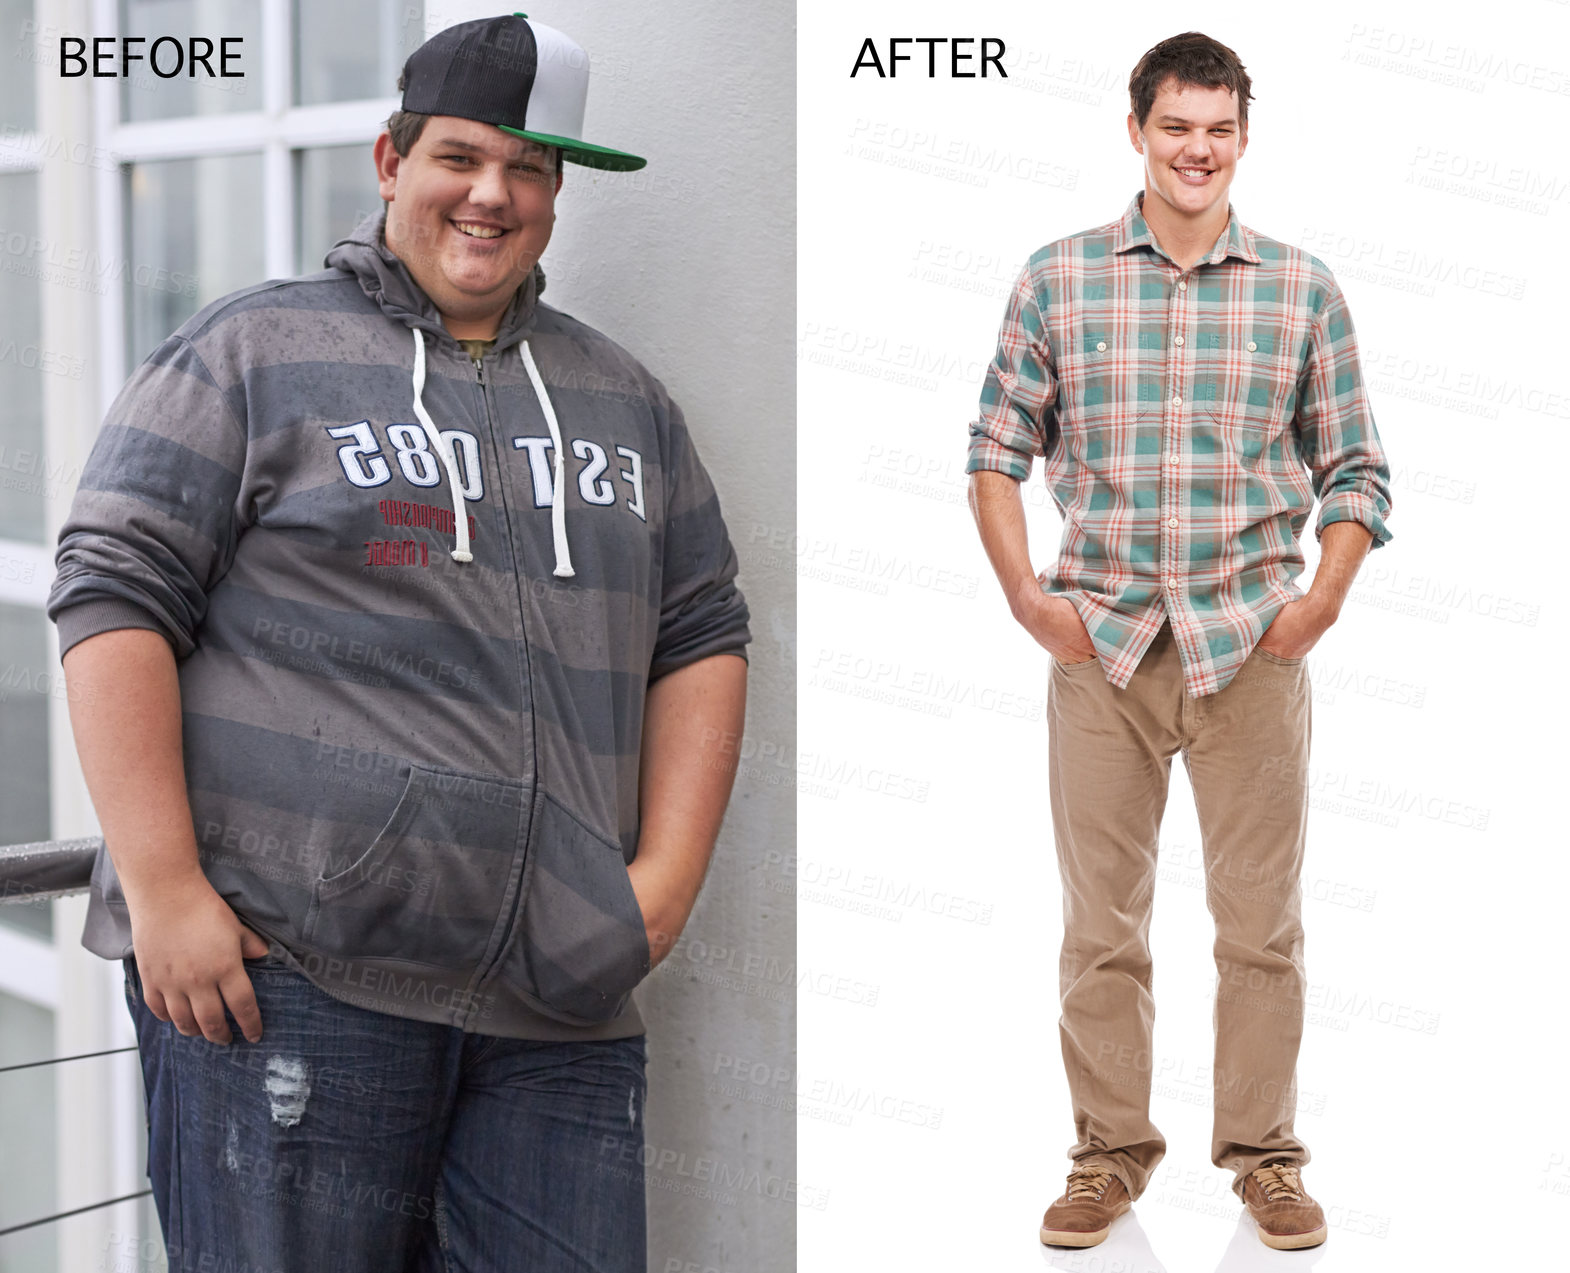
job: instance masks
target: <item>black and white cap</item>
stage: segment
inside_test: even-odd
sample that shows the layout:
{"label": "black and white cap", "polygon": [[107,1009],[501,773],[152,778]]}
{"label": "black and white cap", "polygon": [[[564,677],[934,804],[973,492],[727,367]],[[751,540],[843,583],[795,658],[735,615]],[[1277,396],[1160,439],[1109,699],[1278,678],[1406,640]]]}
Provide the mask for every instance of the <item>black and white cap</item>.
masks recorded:
{"label": "black and white cap", "polygon": [[403,109],[426,114],[454,116],[489,123],[515,135],[562,149],[564,159],[584,166],[627,172],[645,167],[645,158],[583,141],[583,122],[589,82],[589,58],[581,47],[561,32],[516,13],[457,24],[438,33],[409,56],[404,68]]}

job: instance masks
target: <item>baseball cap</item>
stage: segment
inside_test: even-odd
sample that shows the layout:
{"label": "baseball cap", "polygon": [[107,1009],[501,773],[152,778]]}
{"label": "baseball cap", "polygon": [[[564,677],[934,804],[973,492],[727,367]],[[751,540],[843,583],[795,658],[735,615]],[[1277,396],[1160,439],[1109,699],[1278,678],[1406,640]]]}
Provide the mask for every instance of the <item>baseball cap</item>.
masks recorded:
{"label": "baseball cap", "polygon": [[404,65],[402,109],[425,114],[454,116],[492,124],[509,133],[561,149],[564,159],[584,166],[627,172],[645,167],[645,158],[583,140],[583,120],[588,88],[589,58],[581,47],[561,32],[517,13],[459,23],[434,35],[411,54]]}

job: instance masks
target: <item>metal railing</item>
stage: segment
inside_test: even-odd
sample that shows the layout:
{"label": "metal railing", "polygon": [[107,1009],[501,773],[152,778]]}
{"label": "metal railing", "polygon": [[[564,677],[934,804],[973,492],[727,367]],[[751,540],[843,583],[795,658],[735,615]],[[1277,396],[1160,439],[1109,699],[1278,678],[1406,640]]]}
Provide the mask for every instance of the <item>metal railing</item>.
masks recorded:
{"label": "metal railing", "polygon": [[[78,894],[89,889],[93,867],[103,839],[96,837],[0,846],[0,903],[27,904]],[[150,1188],[138,1192],[0,1228],[0,1238],[102,1208],[150,1195]],[[138,1050],[131,1046],[28,1062],[0,1067],[0,1074]]]}
{"label": "metal railing", "polygon": [[42,901],[86,891],[90,884],[94,861],[103,841],[99,836],[75,839],[0,846],[0,902]]}

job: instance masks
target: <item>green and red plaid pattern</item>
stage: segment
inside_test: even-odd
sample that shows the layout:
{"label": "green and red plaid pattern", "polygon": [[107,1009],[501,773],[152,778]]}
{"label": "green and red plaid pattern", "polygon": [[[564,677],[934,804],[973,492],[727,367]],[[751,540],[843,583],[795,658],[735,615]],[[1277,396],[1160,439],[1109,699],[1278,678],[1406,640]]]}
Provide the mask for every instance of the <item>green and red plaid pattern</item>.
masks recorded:
{"label": "green and red plaid pattern", "polygon": [[1389,469],[1363,386],[1355,335],[1344,297],[1328,267],[1308,253],[1247,229],[1229,204],[1229,225],[1208,254],[1185,272],[1160,247],[1141,214],[1142,190],[1118,221],[1050,243],[1031,256],[1013,288],[971,430],[966,473],[988,468],[1025,481],[1041,455],[1048,489],[1064,520],[1058,558],[1038,576],[1044,592],[1063,595],[1077,607],[1112,684],[1125,687],[1165,615],[1173,624],[1193,698],[1227,685],[1279,608],[1305,594],[1293,581],[1306,564],[1298,541],[1318,497],[1317,539],[1329,523],[1350,519],[1371,531],[1375,549],[1389,540]]}

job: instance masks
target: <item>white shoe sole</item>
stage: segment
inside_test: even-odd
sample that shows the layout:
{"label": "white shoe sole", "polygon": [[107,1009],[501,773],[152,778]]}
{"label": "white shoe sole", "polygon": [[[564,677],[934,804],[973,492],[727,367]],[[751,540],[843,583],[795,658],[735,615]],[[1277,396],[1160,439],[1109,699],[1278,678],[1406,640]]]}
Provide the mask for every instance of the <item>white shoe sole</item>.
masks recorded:
{"label": "white shoe sole", "polygon": [[1323,1225],[1315,1230],[1294,1234],[1270,1234],[1263,1227],[1256,1225],[1257,1231],[1262,1242],[1271,1248],[1285,1250],[1306,1248],[1322,1244],[1327,1238],[1327,1226]]}
{"label": "white shoe sole", "polygon": [[1108,1235],[1111,1224],[1095,1231],[1052,1230],[1044,1227],[1039,1231],[1042,1244],[1081,1248],[1099,1245]]}

